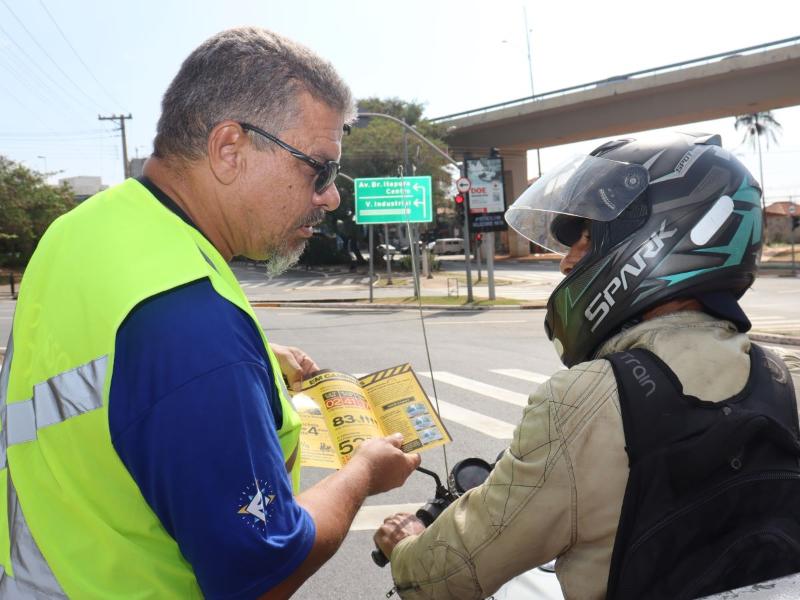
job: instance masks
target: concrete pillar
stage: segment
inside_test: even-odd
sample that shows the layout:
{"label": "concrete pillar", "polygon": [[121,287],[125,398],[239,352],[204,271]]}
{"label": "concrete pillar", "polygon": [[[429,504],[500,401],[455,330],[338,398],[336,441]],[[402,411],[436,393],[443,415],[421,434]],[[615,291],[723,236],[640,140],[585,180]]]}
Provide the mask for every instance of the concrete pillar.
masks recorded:
{"label": "concrete pillar", "polygon": [[[509,205],[527,188],[527,152],[505,151],[501,149],[501,154],[503,158],[504,170],[510,172],[511,176],[504,179],[511,182],[510,188],[506,190],[506,195]],[[509,227],[508,236],[509,255],[513,257],[522,257],[530,255],[530,244],[528,240]]]}

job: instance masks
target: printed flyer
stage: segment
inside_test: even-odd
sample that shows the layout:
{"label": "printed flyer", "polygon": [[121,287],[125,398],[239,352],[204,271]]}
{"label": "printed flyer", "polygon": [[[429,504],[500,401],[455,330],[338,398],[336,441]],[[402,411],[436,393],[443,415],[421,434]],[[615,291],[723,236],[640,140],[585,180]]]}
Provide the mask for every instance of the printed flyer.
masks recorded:
{"label": "printed flyer", "polygon": [[301,441],[301,465],[306,466],[340,469],[347,462],[362,441],[399,432],[403,434],[403,451],[421,451],[440,446],[452,440],[409,364],[404,364],[357,378],[343,373],[328,370],[320,372],[305,380],[301,391],[294,394],[292,400],[302,420]]}

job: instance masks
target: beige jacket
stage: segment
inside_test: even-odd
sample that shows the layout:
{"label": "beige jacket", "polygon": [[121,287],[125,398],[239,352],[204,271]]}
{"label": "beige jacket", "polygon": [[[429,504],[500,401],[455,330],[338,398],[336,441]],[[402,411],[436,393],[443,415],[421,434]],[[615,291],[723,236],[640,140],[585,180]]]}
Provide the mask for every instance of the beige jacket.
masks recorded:
{"label": "beige jacket", "polygon": [[[403,540],[391,555],[392,573],[400,596],[405,599],[481,599],[495,592],[501,585],[518,574],[558,557],[555,569],[566,598],[584,600],[605,597],[611,555],[628,475],[628,468],[616,382],[609,362],[596,359],[556,373],[532,394],[509,448],[484,485],[465,494],[436,520],[423,534]],[[721,401],[741,391],[749,375],[749,339],[728,323],[698,312],[679,312],[647,321],[614,336],[603,345],[597,356],[637,347],[648,349],[665,361],[680,379],[685,393],[709,401]]]}

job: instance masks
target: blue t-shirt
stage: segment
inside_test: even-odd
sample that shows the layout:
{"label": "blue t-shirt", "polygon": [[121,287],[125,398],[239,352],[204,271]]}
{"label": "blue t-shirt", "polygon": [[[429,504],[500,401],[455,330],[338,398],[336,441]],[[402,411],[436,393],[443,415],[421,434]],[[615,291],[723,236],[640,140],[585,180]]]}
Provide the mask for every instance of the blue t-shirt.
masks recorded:
{"label": "blue t-shirt", "polygon": [[294,500],[277,434],[282,416],[269,362],[259,333],[249,316],[216,293],[208,280],[204,279],[148,299],[131,312],[117,333],[114,367],[109,400],[109,420],[112,443],[147,501],[194,570],[203,593],[210,598],[252,598],[266,592],[291,574],[306,559],[315,539],[313,519]]}

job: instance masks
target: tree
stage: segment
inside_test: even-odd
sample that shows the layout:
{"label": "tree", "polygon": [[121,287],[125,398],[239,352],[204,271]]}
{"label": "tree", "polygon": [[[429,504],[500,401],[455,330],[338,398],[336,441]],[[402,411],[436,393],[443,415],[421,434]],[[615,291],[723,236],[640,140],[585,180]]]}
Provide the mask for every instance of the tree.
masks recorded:
{"label": "tree", "polygon": [[31,170],[0,155],[0,266],[24,266],[29,260],[39,240],[52,221],[72,208],[76,203],[67,185],[53,186],[48,184],[40,173]]}
{"label": "tree", "polygon": [[[451,185],[451,175],[443,168],[447,162],[411,134],[406,133],[403,127],[387,119],[373,118],[368,120],[362,119],[344,139],[341,162],[343,172],[353,178],[370,177],[393,177],[398,175],[398,166],[403,165],[407,151],[409,165],[405,175],[428,175],[432,176],[433,200],[434,207],[445,203],[445,194]],[[423,118],[423,105],[394,98],[387,99],[367,98],[358,101],[358,109],[362,112],[384,113],[399,119],[416,128],[418,132],[445,151],[448,147],[443,140],[444,127],[429,122]],[[352,184],[341,180],[339,187],[341,202],[340,208],[329,215],[330,222],[347,242],[356,234],[358,228],[353,227],[354,205],[354,190]]]}
{"label": "tree", "polygon": [[764,137],[768,148],[770,141],[777,144],[777,134],[782,131],[782,126],[774,117],[771,111],[765,111],[745,115],[737,116],[735,122],[735,126],[736,130],[744,129],[744,136],[741,143],[749,143],[752,149],[757,150],[759,162],[759,177],[762,190],[762,210],[765,210],[765,187],[763,169],[761,138]]}

